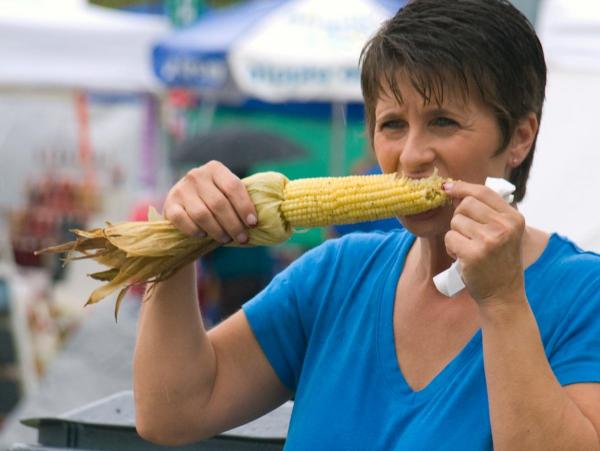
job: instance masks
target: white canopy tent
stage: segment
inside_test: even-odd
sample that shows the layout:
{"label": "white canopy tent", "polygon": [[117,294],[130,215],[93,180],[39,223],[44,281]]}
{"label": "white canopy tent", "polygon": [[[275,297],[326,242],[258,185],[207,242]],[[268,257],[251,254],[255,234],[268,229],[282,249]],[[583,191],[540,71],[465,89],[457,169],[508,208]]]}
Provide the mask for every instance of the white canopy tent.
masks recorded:
{"label": "white canopy tent", "polygon": [[544,47],[549,70],[547,96],[538,143],[527,194],[521,208],[530,224],[551,231],[555,231],[568,236],[584,248],[600,252],[600,202],[595,194],[600,180],[600,140],[598,136],[598,106],[600,102],[600,2],[587,0],[545,0],[541,6],[538,18],[538,31]]}
{"label": "white canopy tent", "polygon": [[54,86],[79,87],[98,89],[137,91],[158,90],[159,84],[152,73],[150,54],[151,45],[168,29],[167,21],[161,17],[117,11],[91,5],[84,0],[0,0],[0,85]]}
{"label": "white canopy tent", "polygon": [[[111,202],[103,207],[102,217],[119,221],[126,218],[132,198],[140,188],[143,170],[157,169],[158,164],[144,164],[144,157],[157,158],[154,135],[157,128],[152,120],[156,116],[155,95],[161,88],[152,71],[151,46],[169,28],[167,20],[160,17],[116,11],[90,5],[84,0],[0,0],[0,264],[6,259],[11,263],[12,245],[9,240],[7,214],[27,207],[27,184],[53,174],[80,180],[88,177],[81,156],[84,146],[89,156],[86,160],[94,169],[94,178]],[[11,302],[20,308],[11,310],[10,320],[19,350],[18,373],[26,393],[35,386],[37,376],[34,355],[34,334],[28,328],[26,306],[39,301],[41,290],[28,280],[21,284],[8,264],[11,287]],[[75,285],[62,287],[53,301],[61,305],[58,310],[69,304],[80,305],[81,295],[73,296]]]}
{"label": "white canopy tent", "polygon": [[[96,159],[110,163],[127,175],[128,192],[134,192],[144,171],[140,164],[140,154],[154,152],[149,146],[149,138],[144,136],[148,115],[147,106],[153,94],[159,92],[161,85],[152,72],[151,50],[154,43],[169,30],[168,20],[163,17],[113,10],[88,4],[86,0],[0,0],[0,175],[0,210],[17,206],[21,202],[25,177],[34,177],[44,169],[42,153],[62,152],[77,156],[81,127],[75,101],[78,90],[107,94],[107,98],[116,94],[133,100],[107,102],[89,101],[86,106],[89,117],[89,135]],[[108,176],[109,169],[102,171]]]}

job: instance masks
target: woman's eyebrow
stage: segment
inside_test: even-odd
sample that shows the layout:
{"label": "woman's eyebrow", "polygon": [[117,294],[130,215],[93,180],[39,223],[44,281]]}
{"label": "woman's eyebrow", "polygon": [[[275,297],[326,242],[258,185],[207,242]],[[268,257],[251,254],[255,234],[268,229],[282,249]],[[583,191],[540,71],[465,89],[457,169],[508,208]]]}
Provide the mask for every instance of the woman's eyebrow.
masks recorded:
{"label": "woman's eyebrow", "polygon": [[375,118],[376,123],[386,122],[387,121],[400,119],[402,116],[401,112],[395,111],[389,111],[382,113]]}

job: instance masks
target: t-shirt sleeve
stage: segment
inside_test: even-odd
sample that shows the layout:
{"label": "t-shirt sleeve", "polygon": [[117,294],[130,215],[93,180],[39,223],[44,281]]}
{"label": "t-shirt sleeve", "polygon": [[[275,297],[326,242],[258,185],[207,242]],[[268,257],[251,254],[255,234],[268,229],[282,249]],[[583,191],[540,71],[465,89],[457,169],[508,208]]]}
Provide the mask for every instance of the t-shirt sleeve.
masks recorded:
{"label": "t-shirt sleeve", "polygon": [[562,385],[590,382],[600,382],[600,271],[594,271],[594,275],[584,276],[580,274],[578,280],[572,280],[572,287],[566,291],[572,290],[575,295],[561,323],[558,340],[549,358],[550,363],[557,378]]}
{"label": "t-shirt sleeve", "polygon": [[295,392],[302,368],[308,340],[314,318],[327,283],[326,279],[331,275],[327,270],[331,256],[330,250],[337,240],[331,240],[307,252],[275,277],[267,287],[246,303],[242,307],[252,330],[268,360],[284,385],[293,392]]}
{"label": "t-shirt sleeve", "polygon": [[302,328],[298,310],[297,300],[293,292],[289,271],[284,271],[276,276],[266,288],[249,301],[245,303],[242,307],[252,330],[268,360],[283,384],[290,390],[294,392],[299,375],[306,345],[306,337]]}

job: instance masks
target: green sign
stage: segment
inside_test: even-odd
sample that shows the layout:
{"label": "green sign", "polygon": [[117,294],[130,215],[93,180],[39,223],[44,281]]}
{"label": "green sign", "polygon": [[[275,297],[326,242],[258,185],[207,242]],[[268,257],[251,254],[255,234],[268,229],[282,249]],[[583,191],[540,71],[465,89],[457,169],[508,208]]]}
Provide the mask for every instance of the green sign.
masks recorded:
{"label": "green sign", "polygon": [[200,15],[206,10],[207,5],[205,0],[165,0],[165,7],[166,13],[174,27],[178,28],[185,27],[195,22]]}

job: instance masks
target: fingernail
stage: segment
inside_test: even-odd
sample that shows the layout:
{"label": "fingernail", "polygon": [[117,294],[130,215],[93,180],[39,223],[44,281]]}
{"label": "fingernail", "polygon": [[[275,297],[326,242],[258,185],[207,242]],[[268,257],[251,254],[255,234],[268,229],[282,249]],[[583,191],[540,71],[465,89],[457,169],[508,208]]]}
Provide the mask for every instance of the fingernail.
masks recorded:
{"label": "fingernail", "polygon": [[225,234],[226,235],[222,235],[219,240],[222,244],[226,244],[233,240],[232,239],[230,236]]}
{"label": "fingernail", "polygon": [[241,244],[243,244],[247,242],[248,240],[248,235],[245,233],[240,233],[237,237],[237,241]]}
{"label": "fingernail", "polygon": [[200,230],[194,235],[198,238],[203,238],[207,236],[206,232],[205,232],[201,230]]}
{"label": "fingernail", "polygon": [[247,217],[246,221],[249,226],[255,226],[257,223],[257,219],[255,215],[253,214],[249,214]]}
{"label": "fingernail", "polygon": [[451,191],[453,189],[454,183],[452,182],[445,182],[443,185],[443,189],[446,191]]}

